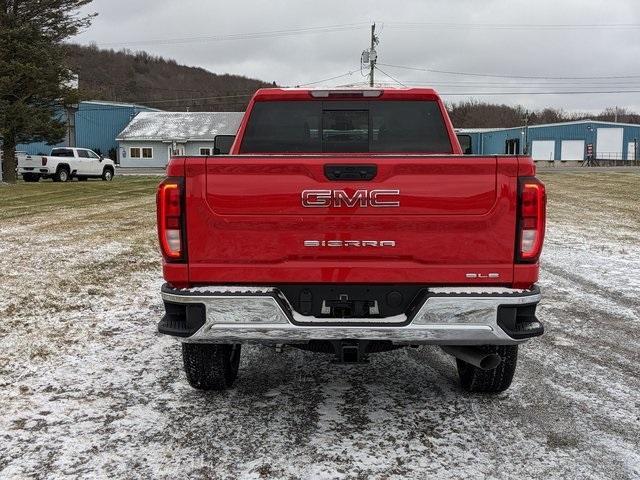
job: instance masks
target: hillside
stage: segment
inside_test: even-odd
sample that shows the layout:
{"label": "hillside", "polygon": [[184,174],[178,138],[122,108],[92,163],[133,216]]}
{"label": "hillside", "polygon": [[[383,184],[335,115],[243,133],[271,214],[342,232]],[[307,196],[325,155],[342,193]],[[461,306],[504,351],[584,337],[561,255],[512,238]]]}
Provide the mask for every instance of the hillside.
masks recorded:
{"label": "hillside", "polygon": [[561,109],[548,107],[540,110],[526,110],[522,105],[512,106],[501,104],[495,104],[473,101],[448,104],[447,106],[452,122],[456,128],[518,127],[527,124],[531,125],[588,119],[606,121],[615,121],[623,123],[640,123],[640,115],[623,108],[608,108],[597,114],[587,113],[566,112]]}
{"label": "hillside", "polygon": [[68,62],[70,67],[79,77],[79,87],[82,97],[89,99],[132,102],[167,110],[180,111],[239,111],[244,110],[251,93],[259,88],[273,85],[262,81],[235,75],[218,75],[201,68],[179,65],[176,61],[153,56],[143,52],[101,50],[94,46],[68,45]]}
{"label": "hillside", "polygon": [[[68,62],[71,69],[79,75],[79,85],[82,97],[88,99],[134,102],[166,110],[183,111],[243,111],[251,94],[258,88],[275,85],[258,80],[236,75],[216,74],[202,68],[180,65],[174,60],[149,55],[145,52],[102,50],[94,46],[68,45]],[[559,108],[551,107],[535,111],[527,110],[523,107],[480,102],[471,100],[447,105],[454,127],[462,128],[506,127],[587,119],[640,123],[640,115],[625,109],[608,108],[599,114],[568,113]]]}

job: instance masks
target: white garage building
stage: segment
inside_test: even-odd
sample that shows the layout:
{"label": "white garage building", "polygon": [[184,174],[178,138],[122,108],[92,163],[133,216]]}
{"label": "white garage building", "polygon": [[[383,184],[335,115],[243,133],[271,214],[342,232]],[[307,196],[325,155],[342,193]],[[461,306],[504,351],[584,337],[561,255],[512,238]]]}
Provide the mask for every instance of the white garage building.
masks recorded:
{"label": "white garage building", "polygon": [[118,145],[118,160],[121,167],[165,167],[172,155],[204,156],[228,153],[243,116],[243,112],[142,112],[138,113],[117,137]]}
{"label": "white garage building", "polygon": [[632,164],[640,162],[640,125],[588,120],[507,128],[459,129],[458,134],[468,136],[467,141],[471,141],[471,153],[488,155],[505,154],[530,154],[537,162],[566,163],[577,164],[586,160],[603,163],[614,162],[620,164]]}

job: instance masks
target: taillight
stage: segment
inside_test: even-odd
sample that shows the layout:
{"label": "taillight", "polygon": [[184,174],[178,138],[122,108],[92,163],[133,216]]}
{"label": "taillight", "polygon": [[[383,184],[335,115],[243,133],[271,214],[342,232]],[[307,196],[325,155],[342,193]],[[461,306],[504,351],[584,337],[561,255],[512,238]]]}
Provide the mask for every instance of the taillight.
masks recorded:
{"label": "taillight", "polygon": [[545,233],[546,215],[546,193],[544,184],[534,177],[525,177],[519,179],[519,195],[518,238],[517,251],[519,260],[523,262],[532,263],[537,261],[541,253]]}
{"label": "taillight", "polygon": [[42,157],[42,166],[46,166],[47,164],[47,159],[46,157]]}
{"label": "taillight", "polygon": [[182,179],[178,178],[168,178],[159,185],[157,193],[157,217],[159,241],[163,256],[169,261],[176,261],[184,259],[183,216]]}

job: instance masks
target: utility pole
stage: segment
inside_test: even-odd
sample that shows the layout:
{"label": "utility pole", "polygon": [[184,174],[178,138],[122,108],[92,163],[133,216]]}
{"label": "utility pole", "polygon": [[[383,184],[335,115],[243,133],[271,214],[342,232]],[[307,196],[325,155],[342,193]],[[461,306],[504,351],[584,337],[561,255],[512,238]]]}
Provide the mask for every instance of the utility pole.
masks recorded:
{"label": "utility pole", "polygon": [[528,128],[529,115],[530,117],[528,110],[526,110],[524,119],[525,123],[524,128],[524,141],[523,152],[524,156],[529,154],[528,149]]}
{"label": "utility pole", "polygon": [[375,34],[375,22],[371,26],[371,42],[369,54],[370,72],[370,81],[369,83],[370,87],[374,87],[374,76],[375,66],[377,58],[377,53],[374,47],[378,44],[378,39]]}
{"label": "utility pole", "polygon": [[361,65],[369,63],[369,84],[372,88],[374,85],[374,78],[375,66],[377,59],[377,53],[375,48],[379,41],[378,37],[375,34],[375,22],[371,26],[371,38],[370,49],[366,50],[362,52],[361,61]]}

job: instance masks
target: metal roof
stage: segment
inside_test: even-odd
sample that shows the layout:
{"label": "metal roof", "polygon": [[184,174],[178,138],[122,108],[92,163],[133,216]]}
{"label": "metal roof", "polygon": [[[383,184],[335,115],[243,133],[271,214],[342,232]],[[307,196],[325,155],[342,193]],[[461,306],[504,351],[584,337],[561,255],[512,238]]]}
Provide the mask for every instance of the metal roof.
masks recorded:
{"label": "metal roof", "polygon": [[457,133],[481,133],[499,130],[503,130],[500,128],[456,128],[455,131]]}
{"label": "metal roof", "polygon": [[79,105],[95,105],[110,106],[126,108],[134,108],[143,109],[149,111],[160,111],[159,109],[138,104],[131,103],[110,101],[96,100],[81,100]]}
{"label": "metal roof", "polygon": [[[615,126],[624,126],[639,127],[640,124],[625,123],[608,121],[597,120],[585,119],[586,120],[569,121],[565,122],[551,123],[545,124],[529,125],[528,129],[529,128],[549,127],[566,125],[581,124],[589,123],[600,124]],[[517,127],[520,128],[525,128],[523,127]]]}
{"label": "metal roof", "polygon": [[561,126],[583,124],[589,123],[622,127],[640,127],[640,124],[621,123],[608,121],[585,119],[586,120],[581,120],[541,124],[536,124],[525,126],[504,127],[488,128],[461,128],[455,130],[461,133],[483,133],[487,132],[508,130],[523,129],[526,127],[530,129]]}
{"label": "metal roof", "polygon": [[123,131],[117,136],[116,141],[133,141],[137,140],[146,141],[213,141],[217,135],[235,135],[237,131],[244,113],[240,112],[142,112],[135,116]]}

